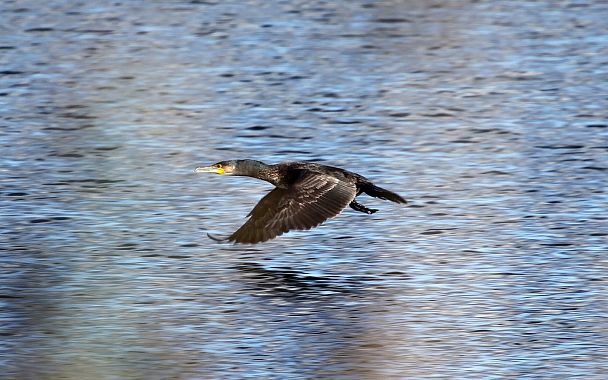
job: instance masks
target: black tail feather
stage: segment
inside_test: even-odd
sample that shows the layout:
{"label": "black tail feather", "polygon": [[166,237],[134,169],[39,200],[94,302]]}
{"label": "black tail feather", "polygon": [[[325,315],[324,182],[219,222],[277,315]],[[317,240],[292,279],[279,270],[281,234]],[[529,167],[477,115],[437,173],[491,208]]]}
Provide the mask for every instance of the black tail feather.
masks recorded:
{"label": "black tail feather", "polygon": [[381,188],[370,183],[362,188],[363,192],[364,192],[370,196],[381,199],[391,201],[397,203],[401,203],[406,204],[407,202],[406,200],[397,194],[388,190]]}

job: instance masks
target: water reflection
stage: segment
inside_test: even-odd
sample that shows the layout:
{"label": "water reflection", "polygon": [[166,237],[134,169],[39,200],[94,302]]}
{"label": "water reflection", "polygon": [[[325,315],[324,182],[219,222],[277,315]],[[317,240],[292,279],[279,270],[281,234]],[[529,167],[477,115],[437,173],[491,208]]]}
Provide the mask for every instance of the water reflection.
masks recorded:
{"label": "water reflection", "polygon": [[[376,354],[370,362],[369,351],[383,346],[383,340],[373,334],[374,324],[381,319],[382,311],[370,309],[370,298],[377,297],[377,301],[386,296],[374,289],[372,284],[364,278],[358,279],[349,276],[347,280],[332,276],[316,276],[288,268],[278,268],[268,269],[257,263],[246,262],[236,265],[246,276],[242,280],[247,286],[247,292],[256,300],[247,304],[255,309],[254,315],[267,314],[273,316],[268,322],[267,328],[274,330],[271,335],[281,342],[280,350],[290,356],[300,375],[320,377],[359,376],[372,377],[381,376],[381,372],[373,366],[379,360],[386,360],[390,363],[391,358],[382,358],[383,354]],[[266,348],[266,341],[261,345]]]}
{"label": "water reflection", "polygon": [[[253,262],[244,262],[234,267],[247,275],[243,280],[252,287],[251,291],[259,291],[263,293],[270,293],[276,296],[278,295],[282,297],[303,299],[308,298],[319,300],[329,295],[340,294],[344,295],[352,293],[356,291],[354,278],[349,278],[348,284],[340,284],[338,279],[328,276],[318,276],[300,271],[290,268],[266,268],[260,264]],[[359,287],[364,287],[364,283],[359,283]]]}

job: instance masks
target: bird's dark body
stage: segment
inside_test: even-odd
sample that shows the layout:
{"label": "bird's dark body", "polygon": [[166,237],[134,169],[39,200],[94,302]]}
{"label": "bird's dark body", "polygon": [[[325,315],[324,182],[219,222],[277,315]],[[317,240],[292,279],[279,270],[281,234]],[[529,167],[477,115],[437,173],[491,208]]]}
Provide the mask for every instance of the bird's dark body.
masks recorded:
{"label": "bird's dark body", "polygon": [[[363,177],[349,171],[330,166],[311,163],[299,162],[287,162],[269,166],[269,170],[272,172],[277,173],[272,183],[277,187],[282,188],[288,188],[296,183],[304,171],[312,171],[330,176],[346,183],[351,183],[356,185],[358,189],[366,183],[372,183]],[[361,194],[359,190],[357,194]]]}
{"label": "bird's dark body", "polygon": [[267,181],[277,187],[262,198],[249,214],[250,219],[227,240],[239,243],[248,243],[252,244],[266,241],[293,229],[306,230],[312,228],[337,215],[346,207],[350,205],[354,210],[370,214],[378,210],[369,209],[355,201],[355,197],[363,193],[378,198],[400,203],[407,203],[401,196],[377,186],[363,176],[337,167],[305,162],[287,162],[274,165],[268,165],[262,162],[253,160],[222,161],[210,167],[197,168],[197,171],[253,177]]}

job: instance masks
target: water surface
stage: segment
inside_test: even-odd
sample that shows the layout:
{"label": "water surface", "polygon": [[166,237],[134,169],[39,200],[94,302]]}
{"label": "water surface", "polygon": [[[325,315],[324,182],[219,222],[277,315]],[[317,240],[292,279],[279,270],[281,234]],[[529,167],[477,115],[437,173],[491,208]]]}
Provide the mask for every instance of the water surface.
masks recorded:
{"label": "water surface", "polygon": [[[0,371],[6,379],[391,379],[422,378],[603,379],[608,376],[607,223],[608,119],[606,25],[606,2],[451,1],[217,2],[130,2],[120,3],[22,0],[1,5],[3,32],[0,38],[1,215],[0,250]],[[230,234],[244,222],[244,216],[272,186],[257,180],[194,174],[194,167],[232,158],[253,158],[271,162],[299,160],[331,164],[355,171],[411,200],[407,207],[361,196],[360,202],[381,211],[371,216],[349,210],[315,230],[290,233],[263,245],[237,246],[214,243],[205,233]]]}

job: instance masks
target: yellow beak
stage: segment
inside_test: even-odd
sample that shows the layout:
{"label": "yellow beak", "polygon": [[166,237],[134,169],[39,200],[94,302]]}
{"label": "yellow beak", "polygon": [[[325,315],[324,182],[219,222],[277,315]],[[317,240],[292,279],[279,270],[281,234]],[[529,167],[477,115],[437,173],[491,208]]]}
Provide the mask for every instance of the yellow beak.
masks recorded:
{"label": "yellow beak", "polygon": [[195,170],[196,173],[204,172],[220,174],[224,174],[225,172],[226,171],[222,168],[217,168],[209,166],[210,167],[197,167]]}

